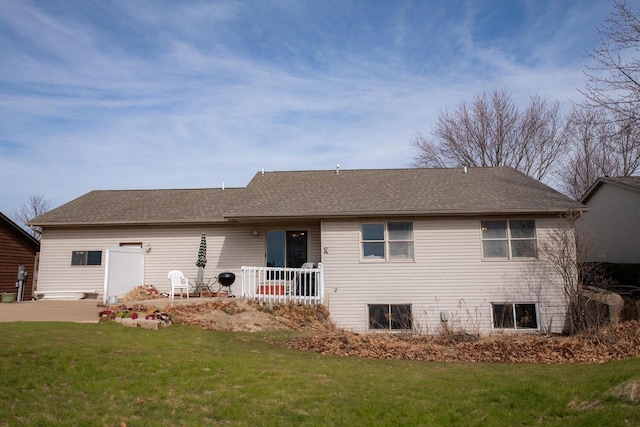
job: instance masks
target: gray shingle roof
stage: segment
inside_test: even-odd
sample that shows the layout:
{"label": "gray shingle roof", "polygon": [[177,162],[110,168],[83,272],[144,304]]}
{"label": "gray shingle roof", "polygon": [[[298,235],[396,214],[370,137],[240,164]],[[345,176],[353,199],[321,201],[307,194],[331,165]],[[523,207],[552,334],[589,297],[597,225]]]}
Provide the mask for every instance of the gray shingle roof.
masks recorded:
{"label": "gray shingle roof", "polygon": [[582,203],[586,203],[589,199],[601,185],[605,183],[628,189],[633,191],[640,192],[640,176],[629,176],[627,177],[602,177],[598,178],[594,184],[593,183],[580,200]]}
{"label": "gray shingle roof", "polygon": [[225,189],[93,191],[33,220],[33,224],[44,225],[180,224],[218,222],[228,220],[242,220],[282,218],[317,218],[355,216],[428,215],[454,215],[560,213],[570,210],[584,210],[584,206],[510,167],[469,168],[466,175],[462,169],[401,169],[367,170],[315,171],[269,172],[256,174],[246,188]]}
{"label": "gray shingle roof", "polygon": [[223,210],[229,202],[241,189],[173,189],[169,190],[103,190],[92,191],[78,198],[32,220],[30,224],[47,226],[56,225],[113,225],[136,224],[175,224],[206,223],[224,221]]}
{"label": "gray shingle roof", "polygon": [[629,176],[627,177],[614,177],[604,178],[605,181],[611,181],[628,186],[633,187],[640,189],[640,176]]}
{"label": "gray shingle roof", "polygon": [[572,200],[541,183],[509,167],[491,168],[469,168],[466,175],[462,169],[430,169],[342,170],[337,175],[335,171],[270,172],[257,174],[249,184],[243,202],[229,207],[225,212],[227,218],[257,217],[316,217],[378,215],[441,215],[466,215],[504,213],[564,212],[570,209],[584,209],[584,206]]}

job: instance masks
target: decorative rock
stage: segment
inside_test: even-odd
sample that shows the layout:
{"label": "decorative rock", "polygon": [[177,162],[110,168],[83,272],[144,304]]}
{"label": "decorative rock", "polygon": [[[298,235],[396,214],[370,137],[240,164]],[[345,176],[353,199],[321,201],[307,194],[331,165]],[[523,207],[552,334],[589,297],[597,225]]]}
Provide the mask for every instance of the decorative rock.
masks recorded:
{"label": "decorative rock", "polygon": [[160,320],[152,319],[154,320],[138,318],[137,319],[131,318],[126,318],[116,317],[114,320],[115,322],[127,327],[140,327],[144,329],[153,330],[158,330],[162,326],[166,326],[167,324]]}
{"label": "decorative rock", "polygon": [[157,320],[150,320],[142,319],[138,318],[137,320],[138,326],[139,326],[144,329],[154,330],[158,330],[159,328],[159,323],[161,323]]}
{"label": "decorative rock", "polygon": [[122,325],[128,327],[137,327],[137,319],[126,318],[122,318],[121,321]]}

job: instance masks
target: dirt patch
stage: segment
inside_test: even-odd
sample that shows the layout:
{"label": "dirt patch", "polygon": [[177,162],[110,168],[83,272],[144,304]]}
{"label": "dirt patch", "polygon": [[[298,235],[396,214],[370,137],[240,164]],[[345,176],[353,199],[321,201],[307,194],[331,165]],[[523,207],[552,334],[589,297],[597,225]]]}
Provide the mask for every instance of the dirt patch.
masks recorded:
{"label": "dirt patch", "polygon": [[575,410],[586,411],[592,410],[600,408],[605,405],[601,400],[587,401],[582,401],[575,399],[571,401],[567,405],[569,409]]}
{"label": "dirt patch", "polygon": [[191,325],[198,325],[208,330],[235,332],[255,332],[267,330],[280,329],[327,331],[335,329],[329,320],[328,311],[322,306],[305,306],[288,303],[282,305],[270,306],[237,299],[228,299],[194,304],[167,306],[165,309],[167,313],[171,314],[173,322]]}
{"label": "dirt patch", "polygon": [[631,380],[612,388],[609,392],[611,395],[636,403],[640,403],[640,380]]}
{"label": "dirt patch", "polygon": [[[608,394],[627,401],[633,404],[640,404],[640,380],[634,379],[618,385],[608,390]],[[586,411],[600,408],[605,405],[602,400],[598,399],[591,401],[582,401],[575,399],[568,403],[568,409]]]}

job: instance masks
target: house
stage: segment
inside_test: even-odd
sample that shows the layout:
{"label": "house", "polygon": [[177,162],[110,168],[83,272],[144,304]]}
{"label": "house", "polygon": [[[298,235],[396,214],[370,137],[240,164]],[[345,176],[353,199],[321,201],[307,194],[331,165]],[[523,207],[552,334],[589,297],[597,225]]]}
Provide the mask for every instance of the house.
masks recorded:
{"label": "house", "polygon": [[601,177],[590,187],[580,201],[590,209],[578,222],[578,230],[588,238],[590,247],[587,256],[588,261],[627,264],[640,264],[640,175],[629,177]]}
{"label": "house", "polygon": [[20,266],[23,266],[27,274],[23,283],[21,300],[28,300],[32,298],[33,294],[33,286],[35,281],[36,259],[40,245],[39,241],[30,235],[18,225],[6,216],[0,212],[0,293],[17,293],[20,288],[16,288]]}
{"label": "house", "polygon": [[603,283],[595,283],[596,286],[603,286],[629,299],[622,316],[629,319],[638,317],[633,314],[634,300],[640,297],[640,220],[640,176],[628,177],[601,177],[591,186],[580,201],[588,207],[589,211],[578,220],[576,226],[583,240],[584,254],[586,261],[598,264],[606,278]]}
{"label": "house", "polygon": [[588,256],[588,261],[619,263],[640,264],[640,211],[640,176],[632,176],[630,177],[601,177],[590,187],[580,201],[589,208],[589,212],[582,217],[578,223],[578,229],[589,238],[591,247]]}
{"label": "house", "polygon": [[[239,280],[231,287],[236,296],[272,301],[291,300],[326,304],[337,326],[359,332],[409,329],[421,332],[438,332],[441,328],[479,333],[508,330],[561,331],[565,323],[566,306],[560,278],[546,264],[538,249],[564,213],[584,210],[584,206],[509,167],[486,168],[361,170],[258,172],[245,188],[217,189],[93,191],[31,221],[43,228],[39,291],[118,294],[137,284],[152,284],[164,292],[170,292],[167,271],[177,269],[193,280],[198,269],[195,265],[202,233],[207,237],[206,275],[213,278],[222,271],[234,272]],[[114,259],[120,268],[110,269]]]}

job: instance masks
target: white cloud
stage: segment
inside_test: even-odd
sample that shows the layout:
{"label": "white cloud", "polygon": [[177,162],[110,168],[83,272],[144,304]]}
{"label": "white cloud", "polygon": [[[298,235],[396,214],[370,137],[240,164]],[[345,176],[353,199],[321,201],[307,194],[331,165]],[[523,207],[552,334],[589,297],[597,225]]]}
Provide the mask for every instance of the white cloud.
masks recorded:
{"label": "white cloud", "polygon": [[[280,27],[287,17],[272,25],[251,14],[251,4],[240,2],[115,2],[104,6],[112,13],[101,21],[81,13],[91,6],[80,1],[74,14],[58,14],[29,2],[0,1],[4,11],[0,21],[0,47],[9,47],[0,56],[0,113],[12,124],[0,127],[0,180],[18,183],[2,190],[0,210],[11,210],[32,193],[45,194],[56,206],[95,188],[152,188],[221,186],[243,186],[262,167],[269,169],[331,169],[339,162],[343,168],[405,167],[414,155],[409,143],[418,130],[427,135],[441,108],[450,109],[484,91],[502,86],[524,101],[530,92],[567,102],[582,79],[582,70],[556,57],[582,48],[579,37],[570,35],[577,27],[592,25],[599,20],[590,13],[583,20],[571,15],[566,29],[559,29],[547,44],[536,45],[534,34],[543,18],[523,30],[520,51],[529,51],[526,57],[476,39],[473,29],[480,10],[470,7],[451,18],[448,3],[435,4],[427,11],[422,4],[390,4],[389,20],[355,4],[327,5],[347,14],[342,25],[326,26],[335,16],[324,10],[317,20],[313,7],[298,3],[277,2],[277,11],[296,21],[291,31]],[[283,51],[257,52],[261,40],[244,37],[252,30],[282,44]],[[379,23],[384,36],[368,47],[365,35]],[[333,33],[346,27],[353,18],[351,33]],[[310,40],[295,39],[308,35]]]}

